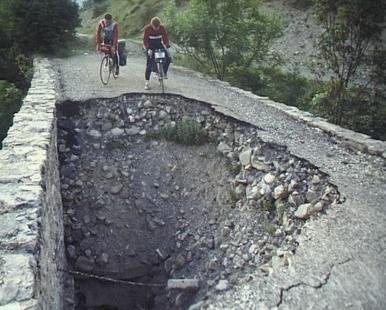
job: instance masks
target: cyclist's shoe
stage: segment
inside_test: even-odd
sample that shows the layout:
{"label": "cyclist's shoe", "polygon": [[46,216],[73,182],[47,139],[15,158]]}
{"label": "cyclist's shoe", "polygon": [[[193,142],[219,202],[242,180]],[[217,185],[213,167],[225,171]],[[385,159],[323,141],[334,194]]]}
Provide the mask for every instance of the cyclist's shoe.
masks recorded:
{"label": "cyclist's shoe", "polygon": [[115,70],[115,74],[118,75],[119,75],[119,66],[116,66]]}
{"label": "cyclist's shoe", "polygon": [[149,83],[147,80],[145,83],[145,90],[149,90],[150,88]]}

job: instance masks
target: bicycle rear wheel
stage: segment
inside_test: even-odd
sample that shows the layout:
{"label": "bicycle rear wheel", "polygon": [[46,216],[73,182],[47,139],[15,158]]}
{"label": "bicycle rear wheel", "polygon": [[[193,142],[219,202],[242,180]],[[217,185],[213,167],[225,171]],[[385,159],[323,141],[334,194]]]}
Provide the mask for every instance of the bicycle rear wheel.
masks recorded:
{"label": "bicycle rear wheel", "polygon": [[102,59],[100,67],[100,76],[101,82],[105,85],[107,85],[109,81],[111,72],[110,65],[110,57],[107,55],[105,55]]}
{"label": "bicycle rear wheel", "polygon": [[162,93],[165,93],[164,85],[164,81],[163,77],[164,77],[163,67],[163,63],[161,62],[157,64],[158,70],[158,77],[161,89],[162,89]]}

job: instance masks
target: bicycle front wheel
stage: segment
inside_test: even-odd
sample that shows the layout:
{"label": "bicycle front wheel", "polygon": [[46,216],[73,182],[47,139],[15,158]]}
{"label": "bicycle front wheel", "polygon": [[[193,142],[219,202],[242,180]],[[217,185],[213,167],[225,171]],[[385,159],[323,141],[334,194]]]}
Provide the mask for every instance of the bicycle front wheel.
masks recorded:
{"label": "bicycle front wheel", "polygon": [[158,75],[160,86],[162,90],[162,93],[165,93],[164,85],[164,81],[163,76],[164,78],[163,63],[161,62],[159,63],[158,64],[158,74],[160,75]]}
{"label": "bicycle front wheel", "polygon": [[110,57],[107,55],[105,55],[102,59],[100,67],[100,76],[101,82],[105,85],[107,85],[109,81],[111,72],[110,63]]}

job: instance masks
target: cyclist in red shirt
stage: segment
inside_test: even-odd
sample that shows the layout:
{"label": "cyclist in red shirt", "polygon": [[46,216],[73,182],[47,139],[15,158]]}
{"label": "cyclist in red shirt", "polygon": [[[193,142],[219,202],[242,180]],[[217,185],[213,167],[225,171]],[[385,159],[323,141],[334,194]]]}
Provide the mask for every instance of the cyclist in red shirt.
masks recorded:
{"label": "cyclist in red shirt", "polygon": [[149,81],[152,69],[154,65],[155,61],[154,50],[158,49],[162,49],[166,51],[166,57],[165,61],[163,65],[164,71],[164,79],[167,79],[167,73],[171,60],[171,56],[170,45],[166,29],[161,23],[159,17],[152,17],[150,24],[146,25],[144,29],[143,45],[146,50],[147,54],[147,61],[145,75],[145,89],[148,90],[149,88]]}
{"label": "cyclist in red shirt", "polygon": [[119,73],[119,65],[117,53],[118,51],[118,42],[119,30],[118,23],[113,19],[111,14],[106,14],[104,18],[99,23],[96,30],[96,38],[97,48],[99,52],[102,43],[106,44],[111,45],[111,53],[113,56],[117,76]]}

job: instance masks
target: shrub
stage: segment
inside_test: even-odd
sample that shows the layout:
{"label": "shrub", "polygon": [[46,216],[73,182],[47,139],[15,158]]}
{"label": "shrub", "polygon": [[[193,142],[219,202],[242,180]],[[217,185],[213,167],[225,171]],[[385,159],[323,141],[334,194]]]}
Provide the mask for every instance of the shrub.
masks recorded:
{"label": "shrub", "polygon": [[22,51],[30,53],[38,52],[49,53],[55,52],[59,48],[65,45],[67,41],[74,37],[76,27],[80,25],[80,20],[78,16],[78,6],[74,1],[68,0],[13,0],[9,8],[9,12],[5,16],[5,23],[9,23],[12,27],[11,31],[13,34],[12,39],[19,46]]}
{"label": "shrub", "polygon": [[147,133],[149,138],[163,139],[185,145],[201,145],[208,141],[208,137],[205,131],[197,123],[192,120],[184,120],[174,126],[170,124],[163,127],[158,130]]}
{"label": "shrub", "polygon": [[[9,83],[5,81],[0,81],[0,142],[6,137],[8,129],[13,124],[12,120],[13,116],[20,108],[22,101],[22,95],[20,91],[16,88],[14,84]],[[1,148],[1,142],[0,145]]]}
{"label": "shrub", "polygon": [[300,75],[297,71],[289,72],[284,71],[278,67],[248,67],[232,66],[229,81],[231,84],[241,88],[249,90],[261,96],[266,96],[275,101],[280,102],[306,110],[310,108],[310,103],[317,89],[317,85],[312,81]]}
{"label": "shrub", "polygon": [[19,88],[25,89],[29,87],[29,82],[32,77],[32,59],[24,54],[20,53],[18,49],[14,47],[9,48],[0,48],[0,80],[5,80],[13,82]]}
{"label": "shrub", "polygon": [[263,227],[264,231],[268,233],[269,235],[273,236],[275,234],[276,230],[276,226],[270,223],[264,223]]}
{"label": "shrub", "polygon": [[[369,135],[376,139],[386,140],[386,98],[385,91],[381,89],[377,89],[365,88],[357,86],[353,86],[347,89],[344,102],[340,103],[344,117],[342,119],[341,125],[352,130],[364,133]],[[311,111],[317,115],[325,118],[333,122],[336,116],[335,112],[337,104],[335,87],[333,82],[327,82],[314,97],[311,102]]]}
{"label": "shrub", "polygon": [[184,52],[201,65],[209,64],[210,72],[216,75],[218,79],[223,80],[227,76],[230,65],[235,64],[249,67],[254,61],[261,63],[267,59],[269,52],[269,47],[273,40],[281,35],[283,23],[279,18],[269,17],[260,12],[260,1],[250,0],[235,1],[231,0],[216,0],[212,1],[198,0],[191,0],[183,12],[177,9],[176,3],[170,5],[166,11],[167,24],[172,40],[177,43]]}
{"label": "shrub", "polygon": [[227,157],[226,158],[226,162],[225,164],[228,171],[231,175],[236,176],[240,173],[242,167],[240,163],[233,160]]}
{"label": "shrub", "polygon": [[236,204],[239,199],[239,198],[235,190],[231,189],[231,191],[230,189],[228,193],[229,195],[229,199],[232,206],[233,207],[235,207]]}
{"label": "shrub", "polygon": [[286,72],[277,67],[267,67],[262,69],[262,87],[258,92],[260,95],[267,96],[273,100],[303,109],[308,109],[312,98],[316,90],[316,85],[310,80],[301,75],[296,71]]}
{"label": "shrub", "polygon": [[[327,75],[331,82],[329,96],[334,114],[333,122],[339,125],[344,125],[345,113],[345,106],[350,100],[350,89],[354,83],[361,79],[361,75],[365,73],[369,68],[365,70],[367,65],[370,68],[377,65],[370,60],[370,50],[385,49],[377,45],[381,40],[385,18],[386,3],[382,1],[352,0],[331,1],[323,0],[316,0],[316,15],[320,23],[324,30],[320,35],[317,44],[322,67],[328,68]],[[361,86],[368,84],[367,80],[372,81],[372,75],[365,77],[366,81]]]}

